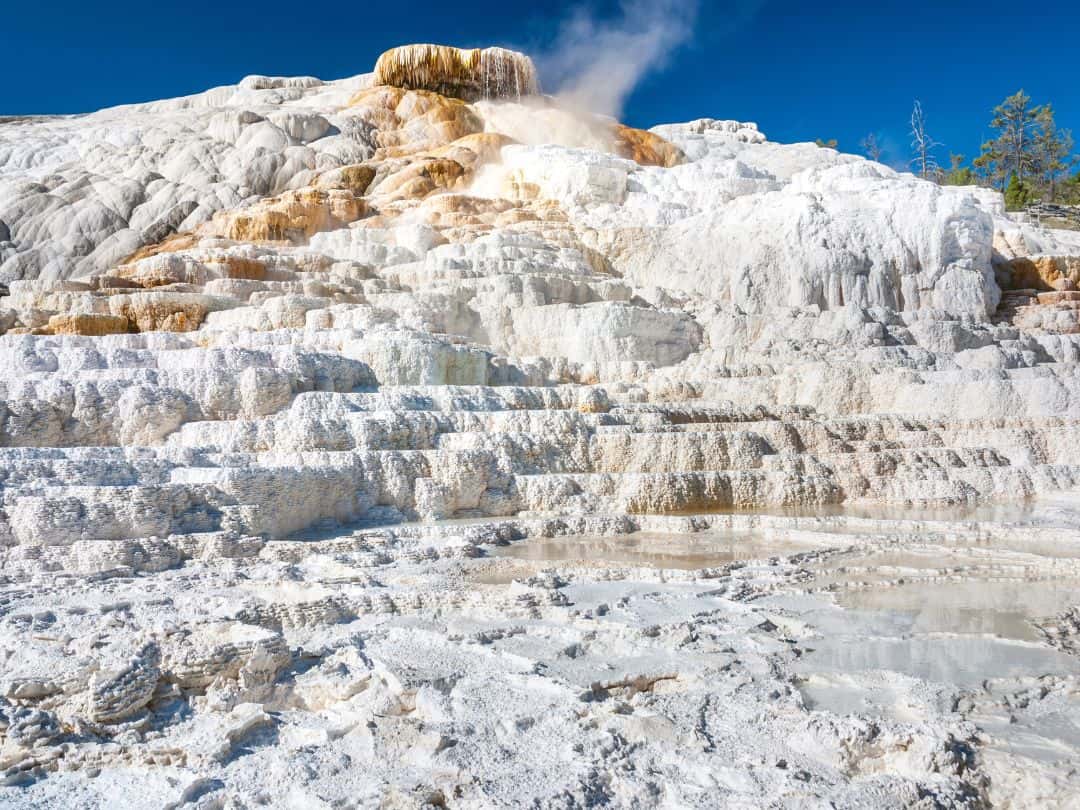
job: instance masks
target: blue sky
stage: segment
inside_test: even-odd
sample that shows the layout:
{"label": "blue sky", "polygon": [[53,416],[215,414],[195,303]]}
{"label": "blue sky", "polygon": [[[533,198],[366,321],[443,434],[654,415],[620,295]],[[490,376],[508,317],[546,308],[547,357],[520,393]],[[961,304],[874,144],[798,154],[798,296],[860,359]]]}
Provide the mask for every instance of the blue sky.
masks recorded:
{"label": "blue sky", "polygon": [[[921,99],[944,164],[949,150],[972,155],[986,134],[991,106],[1021,86],[1037,101],[1053,101],[1061,125],[1080,131],[1080,84],[1075,60],[1080,46],[1080,3],[1059,0],[1022,4],[985,0],[979,3],[883,2],[806,3],[789,0],[698,0],[652,0],[646,7],[668,6],[668,16],[694,19],[664,40],[665,58],[655,58],[624,104],[623,119],[640,126],[704,116],[757,121],[771,139],[785,141],[837,138],[845,151],[857,151],[860,138],[874,130],[887,148],[886,160],[895,164],[907,160],[907,121],[913,99]],[[369,71],[380,51],[405,42],[428,41],[469,46],[499,43],[546,55],[546,80],[570,18],[585,9],[591,21],[587,34],[626,29],[665,27],[662,19],[640,20],[640,7],[625,20],[618,1],[516,3],[509,0],[455,0],[325,4],[261,0],[257,3],[198,0],[89,2],[9,3],[0,22],[0,114],[79,112],[116,104],[180,95],[232,82],[249,73],[338,77]]]}

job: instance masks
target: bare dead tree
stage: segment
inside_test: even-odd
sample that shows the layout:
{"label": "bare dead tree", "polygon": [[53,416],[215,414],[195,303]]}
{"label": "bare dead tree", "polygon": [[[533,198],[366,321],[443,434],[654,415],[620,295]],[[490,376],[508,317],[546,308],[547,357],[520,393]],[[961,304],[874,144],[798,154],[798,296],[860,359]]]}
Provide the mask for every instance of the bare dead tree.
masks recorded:
{"label": "bare dead tree", "polygon": [[913,156],[911,164],[922,179],[930,179],[936,177],[940,174],[940,168],[933,154],[934,149],[941,145],[932,138],[927,132],[925,115],[920,102],[915,100],[911,117],[911,128]]}
{"label": "bare dead tree", "polygon": [[869,159],[876,162],[880,162],[883,152],[883,150],[876,137],[876,133],[869,133],[865,138],[860,141],[860,145]]}

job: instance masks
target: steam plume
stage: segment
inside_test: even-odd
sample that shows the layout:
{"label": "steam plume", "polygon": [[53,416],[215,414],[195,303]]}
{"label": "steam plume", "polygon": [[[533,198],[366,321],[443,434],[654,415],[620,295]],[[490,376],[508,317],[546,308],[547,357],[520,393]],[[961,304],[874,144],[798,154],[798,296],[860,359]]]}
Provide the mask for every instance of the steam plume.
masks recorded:
{"label": "steam plume", "polygon": [[552,50],[540,57],[540,68],[547,84],[556,88],[556,94],[566,106],[618,118],[631,91],[647,73],[662,67],[670,55],[691,37],[698,10],[698,0],[624,0],[616,19],[599,19],[587,9],[581,7],[564,22]]}

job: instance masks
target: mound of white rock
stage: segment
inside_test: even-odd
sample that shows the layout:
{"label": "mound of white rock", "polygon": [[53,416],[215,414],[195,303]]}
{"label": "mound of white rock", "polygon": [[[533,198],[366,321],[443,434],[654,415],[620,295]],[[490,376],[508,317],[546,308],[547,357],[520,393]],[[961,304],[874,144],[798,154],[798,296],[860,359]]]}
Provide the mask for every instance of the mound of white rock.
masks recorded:
{"label": "mound of white rock", "polygon": [[435,55],[395,87],[392,71],[335,82],[257,77],[191,97],[70,117],[6,120],[0,124],[0,744],[1,803],[32,806],[76,790],[74,803],[304,804],[365,796],[399,806],[557,806],[808,802],[905,807],[929,795],[942,806],[975,806],[987,796],[971,725],[936,713],[905,723],[810,711],[790,682],[801,633],[752,601],[804,577],[796,567],[739,565],[680,574],[544,573],[512,584],[473,582],[474,564],[497,544],[530,536],[625,533],[653,525],[698,531],[732,509],[812,510],[849,503],[968,504],[1080,487],[1080,244],[1074,236],[1008,220],[996,193],[944,187],[812,144],[771,144],[754,124],[706,119],[639,132],[508,92],[440,94]]}

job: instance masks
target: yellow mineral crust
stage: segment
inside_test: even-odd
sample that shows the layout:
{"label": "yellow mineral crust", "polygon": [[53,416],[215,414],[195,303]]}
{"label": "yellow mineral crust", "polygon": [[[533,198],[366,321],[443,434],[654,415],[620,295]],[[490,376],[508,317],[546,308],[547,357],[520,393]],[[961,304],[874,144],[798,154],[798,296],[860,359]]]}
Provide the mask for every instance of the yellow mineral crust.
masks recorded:
{"label": "yellow mineral crust", "polygon": [[685,154],[676,146],[663,138],[648,131],[632,128],[618,123],[615,128],[615,139],[614,150],[619,156],[633,160],[641,165],[668,168],[679,165],[686,160]]}
{"label": "yellow mineral crust", "polygon": [[1065,278],[1080,287],[1080,258],[1052,256],[1033,256],[1013,259],[1008,265],[1011,272],[1011,289],[1034,289],[1040,291],[1050,291],[1055,289],[1055,283]]}
{"label": "yellow mineral crust", "polygon": [[422,199],[437,191],[448,190],[461,186],[466,182],[467,174],[465,167],[453,160],[436,158],[415,160],[383,181],[377,189],[378,196],[384,200],[409,199]]}
{"label": "yellow mineral crust", "polygon": [[375,84],[415,90],[425,90],[469,101],[485,99],[515,99],[539,93],[539,84],[535,67],[531,59],[522,53],[496,47],[481,49],[460,49],[455,47],[429,44],[416,44],[394,48],[380,55],[375,67]]}
{"label": "yellow mineral crust", "polygon": [[427,155],[431,157],[446,158],[453,160],[469,168],[476,168],[485,163],[499,161],[502,147],[515,143],[512,138],[497,132],[480,132],[464,136],[446,145],[429,151]]}
{"label": "yellow mineral crust", "polygon": [[120,334],[132,331],[129,320],[125,317],[106,314],[58,314],[50,317],[47,327],[44,331],[54,335],[70,335],[101,336],[111,334]]}
{"label": "yellow mineral crust", "polygon": [[376,167],[365,164],[353,164],[323,173],[317,179],[315,185],[320,188],[333,189],[341,189],[351,191],[359,196],[365,193],[376,175]]}
{"label": "yellow mineral crust", "polygon": [[362,217],[368,211],[366,202],[350,191],[337,189],[319,189],[309,187],[286,192],[276,197],[260,201],[248,207],[222,212],[215,216],[207,229],[210,233],[238,241],[285,241],[301,244],[316,233],[341,227]]}
{"label": "yellow mineral crust", "polygon": [[187,232],[181,232],[169,236],[159,242],[143,246],[127,257],[122,261],[120,265],[133,263],[141,259],[160,254],[174,252],[194,247],[198,241],[197,235]]}
{"label": "yellow mineral crust", "polygon": [[136,332],[162,331],[189,332],[198,329],[207,314],[207,306],[196,297],[174,292],[151,291],[119,294],[107,298],[108,313],[59,313],[51,316],[46,326],[34,331],[40,334],[98,336]]}
{"label": "yellow mineral crust", "polygon": [[159,331],[188,332],[197,330],[207,314],[207,307],[200,301],[191,296],[180,293],[150,291],[112,297],[108,300],[111,314],[127,321],[139,332]]}
{"label": "yellow mineral crust", "polygon": [[401,157],[440,147],[468,135],[483,132],[484,122],[473,108],[461,100],[422,90],[407,90],[395,87],[375,87],[360,92],[350,100],[346,113],[371,123],[376,128],[375,140],[378,146],[377,158]]}

